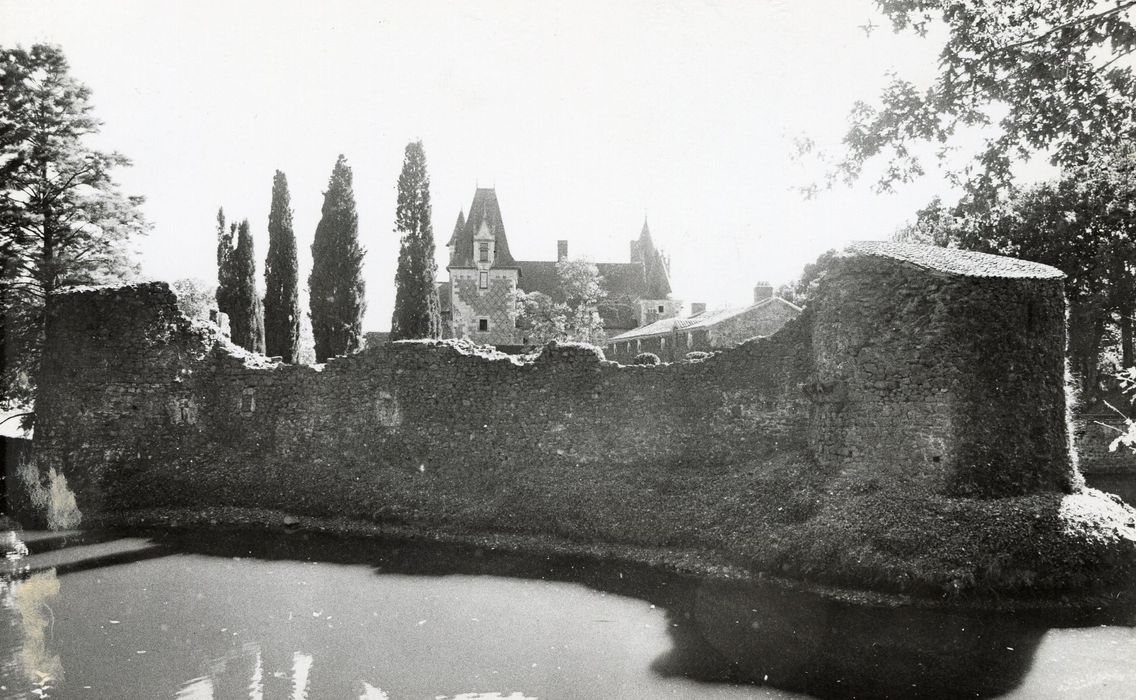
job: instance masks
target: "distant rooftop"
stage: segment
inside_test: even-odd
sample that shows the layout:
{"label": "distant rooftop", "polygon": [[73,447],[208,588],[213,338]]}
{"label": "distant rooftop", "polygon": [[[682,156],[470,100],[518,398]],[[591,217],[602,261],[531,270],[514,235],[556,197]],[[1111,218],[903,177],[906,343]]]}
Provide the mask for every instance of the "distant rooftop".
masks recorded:
{"label": "distant rooftop", "polygon": [[927,245],[884,241],[857,241],[848,246],[848,251],[857,254],[895,259],[928,269],[961,276],[996,278],[1051,279],[1064,277],[1064,273],[1049,265],[1003,256]]}
{"label": "distant rooftop", "polygon": [[779,297],[771,297],[750,305],[738,307],[732,307],[698,314],[690,317],[661,319],[652,323],[626,332],[609,339],[609,342],[643,338],[658,335],[666,335],[675,330],[683,330],[691,332],[696,330],[707,329],[720,322],[758,308],[771,304],[782,304],[800,312],[801,308]]}

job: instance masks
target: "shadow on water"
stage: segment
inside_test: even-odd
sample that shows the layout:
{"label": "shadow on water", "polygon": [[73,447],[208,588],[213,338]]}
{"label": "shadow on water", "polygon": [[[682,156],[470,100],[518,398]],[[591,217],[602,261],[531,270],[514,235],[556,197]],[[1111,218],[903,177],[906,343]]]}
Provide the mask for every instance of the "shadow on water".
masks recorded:
{"label": "shadow on water", "polygon": [[652,670],[661,677],[678,677],[701,682],[760,685],[827,698],[874,697],[995,697],[1015,690],[1031,670],[1039,643],[1054,628],[1136,627],[1136,612],[1130,609],[1083,612],[989,613],[867,606],[833,601],[768,583],[728,583],[681,576],[630,563],[608,563],[580,557],[541,557],[449,544],[365,540],[306,533],[281,534],[179,531],[144,534],[155,541],[149,556],[178,552],[220,557],[307,561],[371,566],[376,573],[420,576],[483,575],[581,584],[595,590],[650,602],[665,611],[672,647],[653,661]]}

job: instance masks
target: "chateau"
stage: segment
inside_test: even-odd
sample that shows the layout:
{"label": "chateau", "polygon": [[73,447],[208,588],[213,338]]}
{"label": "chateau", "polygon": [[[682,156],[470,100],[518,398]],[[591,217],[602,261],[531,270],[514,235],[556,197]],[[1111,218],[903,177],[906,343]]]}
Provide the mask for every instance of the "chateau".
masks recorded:
{"label": "chateau", "polygon": [[[478,343],[505,346],[526,344],[527,339],[516,328],[516,314],[513,296],[515,290],[543,292],[557,301],[564,301],[556,270],[557,262],[568,258],[568,240],[557,241],[557,260],[519,261],[512,257],[495,189],[477,188],[467,217],[460,212],[453,233],[447,245],[449,281],[438,285],[445,337],[468,338]],[[663,319],[677,317],[683,301],[670,298],[669,260],[655,247],[645,221],[639,237],[630,242],[630,260],[626,263],[596,263],[607,295],[599,307],[606,334],[613,336]]]}

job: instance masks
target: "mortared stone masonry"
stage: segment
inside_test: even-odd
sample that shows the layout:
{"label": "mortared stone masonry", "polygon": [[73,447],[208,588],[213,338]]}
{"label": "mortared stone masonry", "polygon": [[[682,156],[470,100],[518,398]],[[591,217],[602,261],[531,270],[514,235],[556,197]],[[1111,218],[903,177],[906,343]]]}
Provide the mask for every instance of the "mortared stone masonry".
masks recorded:
{"label": "mortared stone masonry", "polygon": [[[702,360],[655,366],[625,366],[606,361],[593,347],[551,344],[531,361],[451,341],[400,342],[377,347],[315,367],[288,365],[235,348],[213,326],[192,324],[177,311],[174,295],[163,282],[56,294],[50,299],[37,407],[36,448],[39,469],[54,467],[65,474],[85,516],[147,507],[227,505],[382,519],[406,504],[383,502],[381,488],[354,489],[360,479],[410,480],[423,473],[449,472],[472,490],[505,466],[572,469],[588,462],[616,472],[663,464],[681,468],[761,462],[789,452],[815,460],[817,467],[872,479],[887,487],[957,496],[992,497],[1072,489],[1077,475],[1070,454],[1064,392],[1064,306],[1060,272],[1050,267],[996,256],[893,243],[854,244],[826,275],[810,308],[778,332]],[[446,492],[426,492],[416,512],[444,503]]]}

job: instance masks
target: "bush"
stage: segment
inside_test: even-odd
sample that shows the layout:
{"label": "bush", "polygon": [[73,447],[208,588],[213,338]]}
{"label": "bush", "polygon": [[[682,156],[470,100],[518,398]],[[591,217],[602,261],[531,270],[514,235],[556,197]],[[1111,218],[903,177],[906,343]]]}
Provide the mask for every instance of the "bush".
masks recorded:
{"label": "bush", "polygon": [[689,361],[703,360],[709,358],[711,355],[711,353],[702,351],[692,351],[685,354],[685,359]]}
{"label": "bush", "polygon": [[657,365],[661,363],[660,359],[657,355],[647,352],[649,353],[639,353],[633,360],[633,364],[640,365]]}

